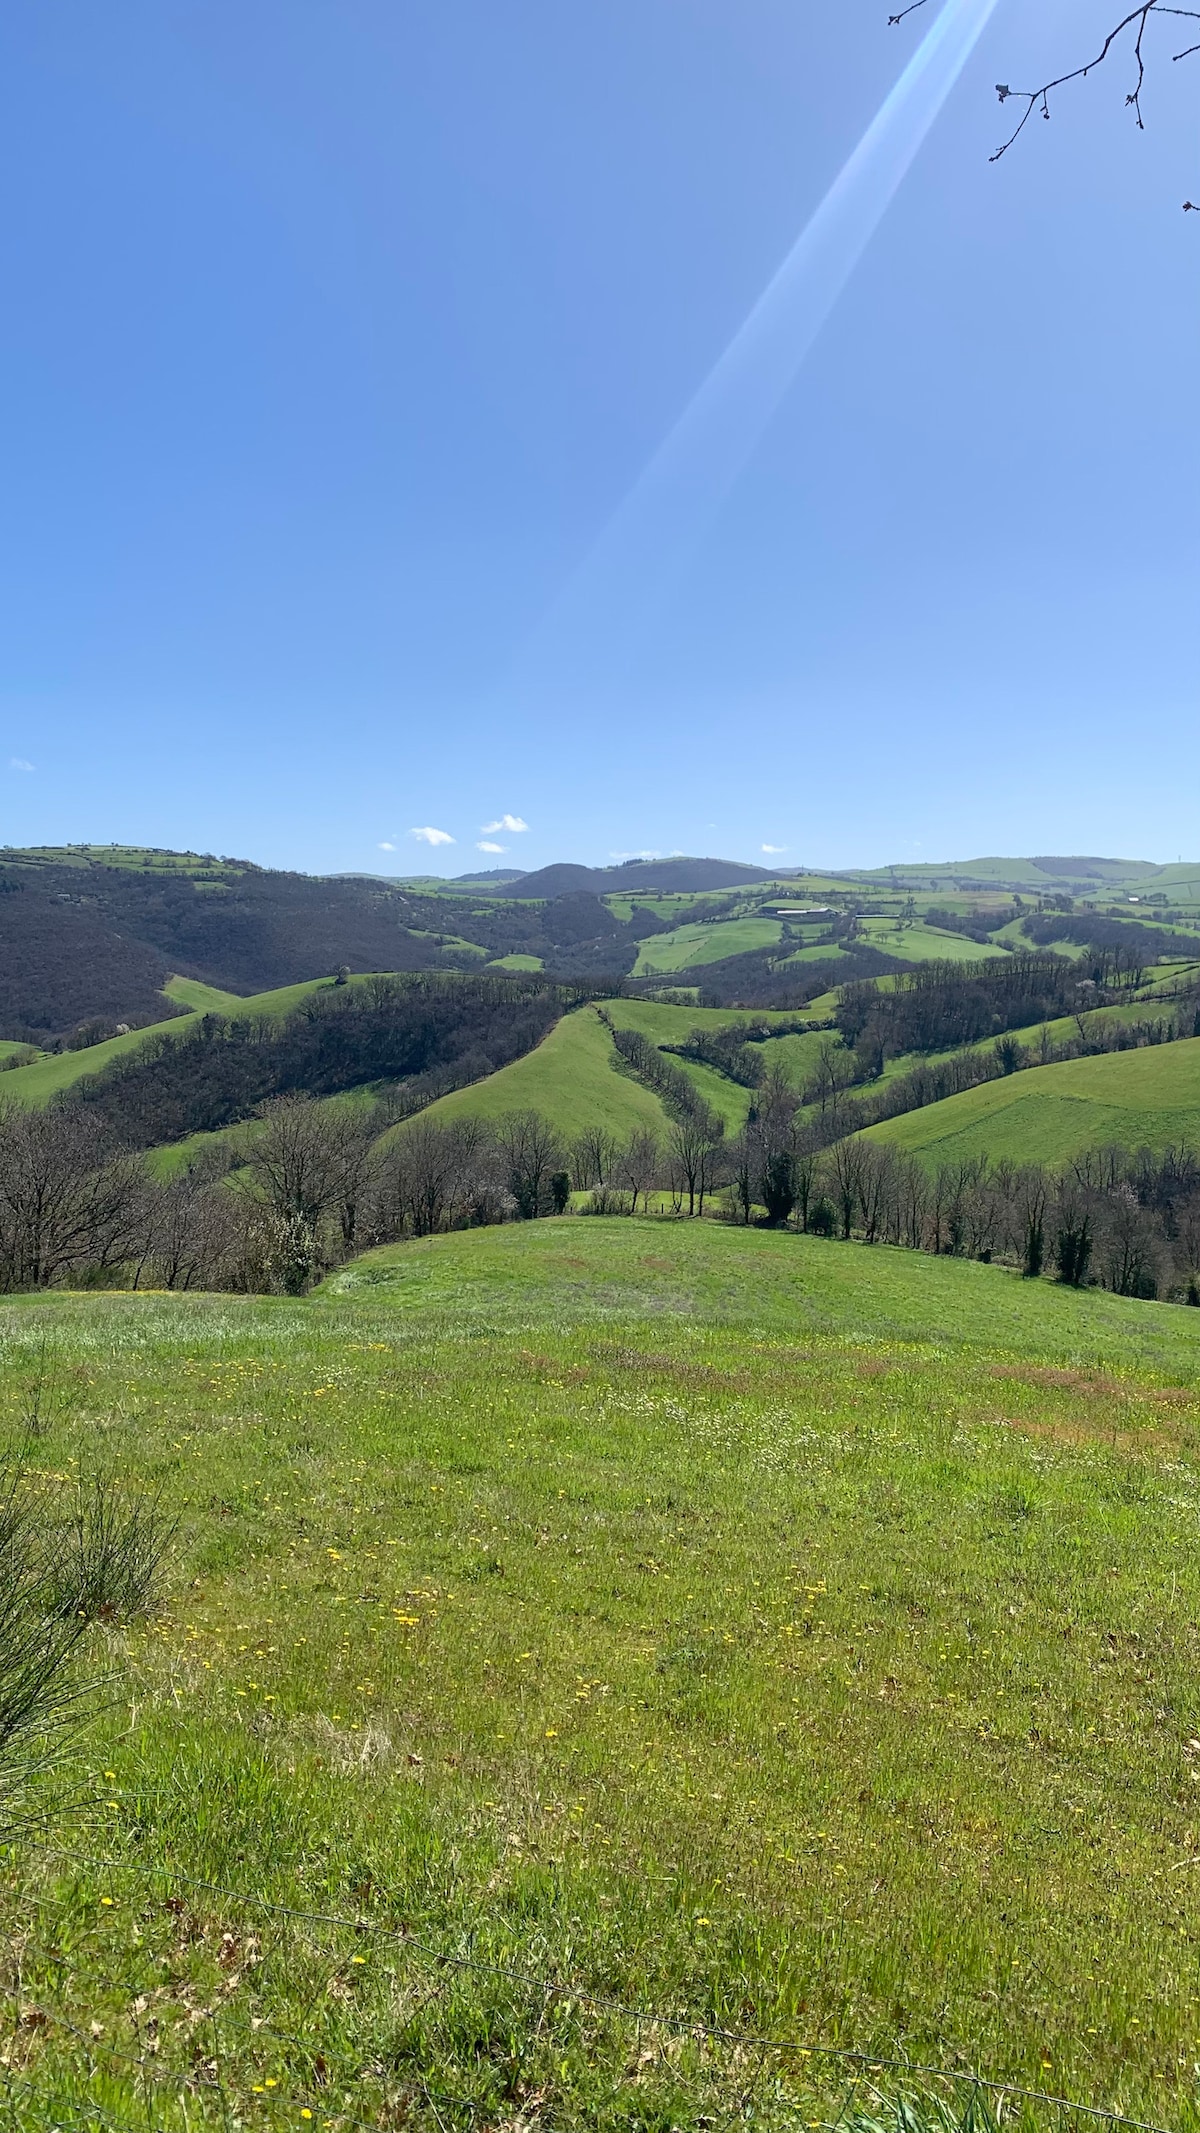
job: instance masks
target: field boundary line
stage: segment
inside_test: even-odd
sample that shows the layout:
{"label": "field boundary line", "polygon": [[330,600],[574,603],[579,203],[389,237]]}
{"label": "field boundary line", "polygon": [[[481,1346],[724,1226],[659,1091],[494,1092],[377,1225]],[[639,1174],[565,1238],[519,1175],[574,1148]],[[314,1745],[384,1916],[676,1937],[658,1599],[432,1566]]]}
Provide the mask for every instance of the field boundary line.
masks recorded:
{"label": "field boundary line", "polygon": [[632,2005],[563,1980],[543,1977],[496,1962],[441,1950],[411,1931],[337,1913],[310,1911],[149,1863],[93,1858],[52,1847],[41,1854],[97,1872],[130,1872],[147,1880],[158,1877],[274,1916],[327,1926],[407,1946],[450,1968],[491,1975],[551,1998],[577,2001],[594,2009],[684,2035],[801,2057],[822,2058],[872,2071],[886,2071],[955,2082],[996,2095],[1005,2095],[1130,2129],[1132,2133],[1172,2133],[1172,2129],[1096,2105],[1079,2103],[1055,2094],[989,2078],[971,2070],[936,2066],[848,2047],[837,2047],[778,2037]]}

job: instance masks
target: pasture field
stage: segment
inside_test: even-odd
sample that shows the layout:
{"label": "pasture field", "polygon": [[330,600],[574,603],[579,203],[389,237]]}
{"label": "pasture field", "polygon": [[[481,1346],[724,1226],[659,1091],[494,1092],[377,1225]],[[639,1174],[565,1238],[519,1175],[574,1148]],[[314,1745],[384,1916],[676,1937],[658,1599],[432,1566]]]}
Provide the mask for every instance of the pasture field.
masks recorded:
{"label": "pasture field", "polygon": [[767,1027],[780,1023],[791,1024],[798,1019],[796,1011],[771,1009],[706,1008],[644,999],[614,998],[603,1003],[614,1023],[621,1028],[636,1029],[657,1045],[683,1042],[694,1028],[712,1031],[744,1023]]}
{"label": "pasture field", "polygon": [[639,976],[665,974],[691,969],[737,955],[776,946],[782,938],[782,925],[778,920],[760,917],[747,917],[707,923],[684,924],[667,933],[654,936],[642,942],[632,975]]}
{"label": "pasture field", "polygon": [[[91,1631],[90,1668],[108,1675],[74,1766],[3,1858],[6,2121],[15,2127],[160,2128],[693,2128],[826,2122],[855,2090],[836,2049],[984,2073],[1191,2132],[1198,2125],[1200,1314],[1020,1281],[997,1268],[707,1224],[569,1218],[388,1248],[344,1270],[310,1301],[118,1295],[18,1299],[0,1307],[2,1427],[18,1442],[35,1383],[53,1388],[29,1454],[51,1492],[80,1468],[155,1487],[180,1523],[154,1618]],[[752,2051],[705,2026],[787,2041]],[[1022,2123],[1075,2123],[1030,2104]]]}
{"label": "pasture field", "polygon": [[239,879],[247,869],[238,862],[190,853],[179,853],[163,849],[117,845],[80,844],[60,847],[49,846],[16,848],[6,855],[10,861],[81,868],[96,866],[170,877]]}
{"label": "pasture field", "polygon": [[[602,1124],[620,1138],[643,1126],[664,1136],[669,1119],[657,1095],[621,1070],[609,1035],[594,1007],[583,1007],[565,1016],[531,1053],[482,1080],[440,1099],[419,1115],[439,1122],[466,1115],[494,1118],[514,1109],[534,1108],[550,1119],[568,1141],[587,1127]],[[645,1000],[613,999],[603,1003],[617,1027],[637,1029],[655,1044],[683,1042],[694,1027],[717,1028],[749,1020],[759,1024],[796,1019],[782,1011],[707,1010]],[[671,1063],[686,1073],[731,1133],[741,1129],[749,1106],[750,1092],[706,1065],[671,1055]],[[813,1034],[770,1040],[763,1049],[768,1061],[780,1052],[798,1063],[804,1047],[817,1048],[823,1039]]]}
{"label": "pasture field", "polygon": [[583,1006],[564,1015],[532,1051],[484,1079],[439,1099],[418,1115],[441,1124],[466,1115],[494,1119],[510,1111],[532,1108],[544,1114],[567,1140],[593,1125],[606,1125],[614,1134],[626,1136],[641,1127],[662,1134],[667,1121],[658,1097],[629,1075],[620,1072],[610,1034],[592,1006]]}
{"label": "pasture field", "polygon": [[[230,1016],[283,1017],[295,1011],[311,994],[331,984],[328,977],[309,980],[247,996],[229,993],[201,982],[172,976],[163,991],[185,1007],[186,1012],[158,1023],[150,1024],[77,1051],[43,1054],[27,1066],[10,1069],[4,1077],[2,1094],[8,1100],[34,1109],[46,1105],[55,1094],[164,1033],[175,1035],[188,1031],[205,1012]],[[349,985],[366,983],[367,973],[350,977]]]}
{"label": "pasture field", "polygon": [[779,959],[774,968],[782,969],[807,963],[822,962],[836,963],[842,960],[849,960],[847,951],[839,946],[815,944],[795,949]]}
{"label": "pasture field", "polygon": [[859,920],[858,931],[864,941],[881,952],[908,962],[947,961],[966,963],[996,959],[997,950],[993,946],[977,942],[967,936],[944,930],[919,922],[901,925],[887,917],[865,917]]}
{"label": "pasture field", "polygon": [[1060,1166],[1087,1149],[1107,1145],[1164,1147],[1200,1139],[1200,1039],[1193,1038],[1124,1052],[1085,1058],[1029,1069],[866,1129],[869,1139],[900,1147],[933,1164],[980,1156]]}

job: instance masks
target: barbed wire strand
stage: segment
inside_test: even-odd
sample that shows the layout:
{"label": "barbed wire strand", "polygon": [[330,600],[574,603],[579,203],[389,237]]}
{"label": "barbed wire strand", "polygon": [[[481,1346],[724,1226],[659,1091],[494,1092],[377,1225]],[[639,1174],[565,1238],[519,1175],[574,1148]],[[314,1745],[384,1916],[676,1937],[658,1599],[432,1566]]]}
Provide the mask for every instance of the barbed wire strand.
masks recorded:
{"label": "barbed wire strand", "polygon": [[51,1847],[43,1855],[96,1872],[129,1872],[147,1879],[156,1877],[271,1915],[388,1940],[421,1952],[434,1961],[463,1972],[487,1974],[553,1998],[574,2001],[637,2023],[654,2025],[684,2035],[799,2057],[818,2058],[875,2071],[899,2072],[911,2077],[955,2082],[995,2096],[1008,2096],[1141,2133],[1170,2133],[1170,2129],[1102,2106],[1079,2103],[1051,2092],[986,2077],[973,2070],[930,2065],[900,2056],[766,2035],[684,2015],[666,2014],[590,1991],[576,1982],[544,1977],[477,1956],[467,1956],[440,1949],[408,1929],[390,1927],[369,1919],[304,1909],[182,1873],[170,1866],[115,1859],[96,1859]]}

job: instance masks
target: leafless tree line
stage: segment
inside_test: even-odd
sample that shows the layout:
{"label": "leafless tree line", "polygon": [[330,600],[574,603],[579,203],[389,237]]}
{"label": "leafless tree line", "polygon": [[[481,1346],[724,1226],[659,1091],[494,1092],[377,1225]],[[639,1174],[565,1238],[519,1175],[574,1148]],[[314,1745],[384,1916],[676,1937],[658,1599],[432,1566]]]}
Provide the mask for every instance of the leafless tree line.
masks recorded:
{"label": "leafless tree line", "polygon": [[1096,1282],[1121,1294],[1200,1303],[1200,1160],[1189,1151],[1093,1151],[1058,1174],[1038,1165],[970,1159],[932,1171],[903,1152],[850,1133],[831,1141],[780,1074],[772,1073],[761,1083],[747,1128],[734,1137],[704,1105],[622,1136],[595,1125],[567,1146],[551,1121],[534,1110],[442,1121],[423,1116],[384,1134],[372,1109],[287,1096],[266,1104],[237,1155],[224,1148],[184,1158],[172,1176],[154,1177],[142,1157],[89,1145],[81,1121],[69,1112],[0,1112],[0,1289],[95,1286],[303,1293],[330,1268],[374,1245],[463,1228],[564,1213],[572,1203],[593,1214],[715,1214],[726,1220],[1008,1264],[1079,1286]]}
{"label": "leafless tree line", "polygon": [[803,1120],[793,1092],[776,1080],[765,1085],[756,1113],[740,1138],[726,1145],[726,1209],[729,1219],[1010,1265],[1032,1278],[1047,1273],[1072,1286],[1098,1284],[1119,1294],[1200,1304],[1200,1157],[1184,1146],[1161,1153],[1110,1148],[1090,1151],[1058,1172],[1041,1165],[971,1158],[931,1169],[903,1151],[850,1134],[826,1144],[819,1125]]}
{"label": "leafless tree line", "polygon": [[0,1291],[92,1285],[301,1293],[330,1268],[371,1245],[473,1223],[529,1218],[565,1208],[571,1191],[566,1155],[552,1126],[535,1111],[512,1112],[488,1124],[470,1116],[444,1125],[421,1116],[392,1132],[387,1107],[367,1102],[320,1103],[303,1094],[268,1101],[238,1138],[181,1151],[174,1171],[159,1175],[143,1156],[104,1141],[91,1118],[71,1109],[0,1108]]}

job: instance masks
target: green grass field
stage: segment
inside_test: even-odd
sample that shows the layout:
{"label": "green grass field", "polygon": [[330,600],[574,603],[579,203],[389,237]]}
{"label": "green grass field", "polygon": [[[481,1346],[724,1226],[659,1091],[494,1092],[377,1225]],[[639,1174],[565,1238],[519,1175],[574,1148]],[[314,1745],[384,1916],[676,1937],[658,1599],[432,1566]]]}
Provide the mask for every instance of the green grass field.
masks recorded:
{"label": "green grass field", "polygon": [[1200,1038],[1029,1069],[868,1129],[868,1138],[913,1152],[932,1165],[986,1154],[991,1160],[1038,1161],[1057,1167],[1087,1149],[1108,1145],[1161,1147],[1200,1140]]}
{"label": "green grass field", "polygon": [[775,967],[781,969],[808,963],[827,962],[835,964],[849,958],[847,950],[835,945],[815,944],[797,949],[781,957]]}
{"label": "green grass field", "polygon": [[[612,1041],[594,1008],[586,1007],[564,1017],[534,1051],[485,1079],[439,1100],[420,1115],[440,1122],[467,1115],[495,1118],[509,1111],[533,1107],[552,1120],[568,1142],[588,1126],[603,1125],[620,1138],[643,1126],[663,1136],[670,1121],[657,1095],[617,1068]],[[796,1019],[780,1010],[748,1016],[741,1010],[707,1010],[646,1000],[614,999],[604,1005],[617,1027],[636,1028],[656,1044],[683,1042],[695,1027],[720,1028],[750,1019],[757,1023]],[[741,1129],[749,1107],[750,1092],[704,1064],[673,1057],[672,1063],[686,1073],[731,1133]],[[763,1049],[766,1059],[785,1054],[791,1071],[798,1071],[805,1046],[815,1055],[821,1036],[798,1036],[770,1040]]]}
{"label": "green grass field", "polygon": [[911,963],[926,961],[951,961],[965,963],[994,959],[998,951],[993,946],[975,941],[967,936],[921,923],[899,924],[890,918],[866,917],[859,921],[859,933],[864,941],[881,952]]}
{"label": "green grass field", "polygon": [[782,938],[782,924],[777,920],[757,916],[709,923],[684,924],[667,933],[645,940],[641,945],[633,974],[639,976],[677,972],[695,968],[733,956],[776,946]]}
{"label": "green grass field", "polygon": [[238,863],[192,853],[178,853],[162,849],[116,845],[79,844],[60,847],[51,846],[14,848],[5,855],[10,862],[83,868],[93,866],[166,876],[239,878],[247,869]]}
{"label": "green grass field", "polygon": [[[1197,1966],[1200,1314],[1023,1282],[996,1268],[715,1225],[566,1219],[391,1248],[342,1271],[315,1300],[62,1295],[0,1307],[0,1408],[10,1443],[48,1367],[53,1395],[32,1454],[51,1492],[79,1466],[149,1483],[182,1521],[154,1619],[94,1629],[88,1663],[110,1680],[48,1822],[4,1853],[6,2122],[22,2128],[399,2127],[695,2128],[825,2122],[854,2090],[822,2046],[978,2071],[1192,2132],[1200,2042]],[[778,2052],[713,2039],[706,2023],[786,2041]]]}
{"label": "green grass field", "polygon": [[618,1069],[612,1040],[594,1008],[586,1006],[565,1015],[534,1050],[485,1079],[441,1098],[419,1116],[442,1123],[467,1115],[493,1119],[511,1111],[532,1108],[546,1115],[568,1141],[590,1126],[605,1125],[618,1137],[646,1127],[662,1135],[667,1120],[656,1095]]}

